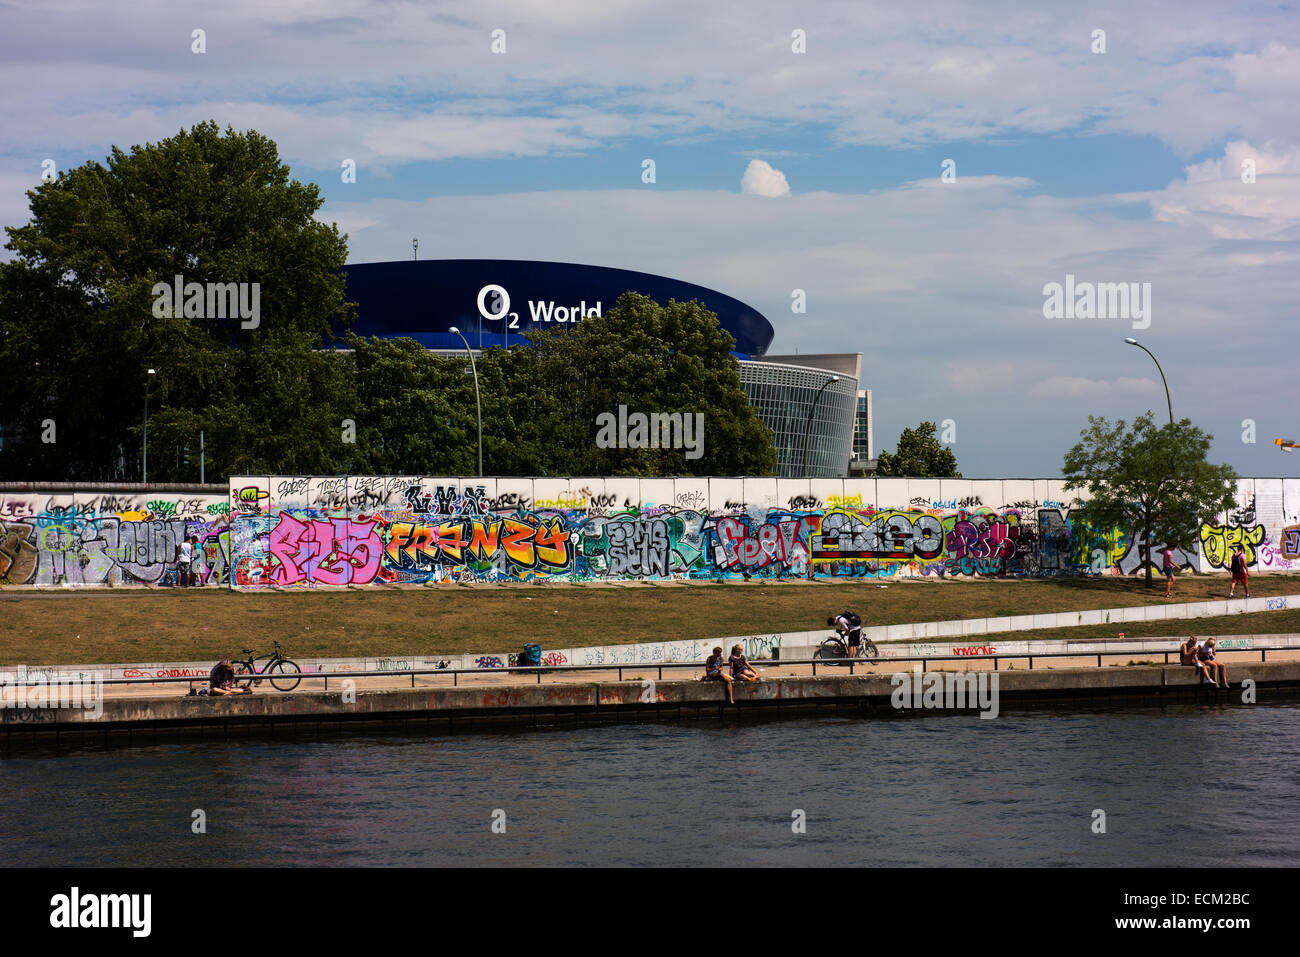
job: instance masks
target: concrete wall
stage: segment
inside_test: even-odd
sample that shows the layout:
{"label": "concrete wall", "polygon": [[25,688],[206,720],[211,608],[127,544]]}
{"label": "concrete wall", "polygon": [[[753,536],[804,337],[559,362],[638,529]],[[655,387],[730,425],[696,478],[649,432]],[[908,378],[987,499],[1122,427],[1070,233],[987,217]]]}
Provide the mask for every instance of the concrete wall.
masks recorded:
{"label": "concrete wall", "polygon": [[[258,476],[232,479],[224,492],[196,486],[182,490],[0,487],[0,579],[16,584],[75,585],[161,584],[174,577],[180,540],[192,534],[201,540],[198,572],[205,585],[245,588],[476,581],[694,579],[742,577],[885,578],[919,576],[1046,576],[1089,574],[1134,575],[1144,567],[1128,529],[1095,529],[1073,518],[1062,480],[1028,479],[973,480],[710,478],[659,479]],[[1178,555],[1181,566],[1204,571],[1223,569],[1232,545],[1243,544],[1252,571],[1300,570],[1300,479],[1243,479],[1237,484],[1237,507],[1200,528],[1196,548]]]}
{"label": "concrete wall", "polygon": [[[379,477],[324,478],[268,476],[233,479],[230,486],[235,587],[449,581],[694,579],[809,576],[828,578],[887,578],[896,576],[1138,574],[1145,567],[1129,532],[1120,528],[1098,529],[1072,517],[1063,480],[976,480],[707,478],[678,479]],[[1196,548],[1178,554],[1180,565],[1206,571],[1223,568],[1231,546],[1242,542],[1254,571],[1300,570],[1300,479],[1243,479],[1237,486],[1238,507],[1201,528]]]}
{"label": "concrete wall", "polygon": [[203,584],[216,586],[229,584],[231,563],[228,494],[219,486],[192,486],[172,490],[122,485],[112,489],[0,486],[0,580],[16,584],[109,586],[164,583],[175,578],[180,543],[190,536],[199,538],[196,570]]}

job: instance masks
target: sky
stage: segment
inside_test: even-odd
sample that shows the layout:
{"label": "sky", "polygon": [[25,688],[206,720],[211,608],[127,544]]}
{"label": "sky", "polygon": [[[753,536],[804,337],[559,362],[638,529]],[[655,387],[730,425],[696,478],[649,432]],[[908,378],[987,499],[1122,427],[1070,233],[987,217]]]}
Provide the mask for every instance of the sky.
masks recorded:
{"label": "sky", "polygon": [[[317,217],[348,233],[350,263],[406,259],[417,236],[420,257],[558,260],[632,269],[694,282],[739,298],[764,314],[777,330],[772,352],[862,352],[863,387],[873,391],[877,453],[923,419],[945,424],[966,477],[1055,477],[1090,415],[1168,418],[1160,375],[1148,354],[1123,342],[1133,336],[1161,360],[1175,413],[1215,436],[1210,456],[1248,476],[1300,475],[1300,455],[1281,453],[1274,438],[1300,439],[1296,373],[1300,312],[1300,13],[1293,2],[998,3],[725,2],[282,0],[268,2],[0,2],[0,224],[22,224],[46,158],[63,170],[210,120],[270,136],[296,178],[319,183],[325,202]],[[1125,315],[1048,315],[1051,285],[1138,284]],[[344,182],[344,161],[356,163],[356,182]],[[791,309],[803,289],[806,312]]]}

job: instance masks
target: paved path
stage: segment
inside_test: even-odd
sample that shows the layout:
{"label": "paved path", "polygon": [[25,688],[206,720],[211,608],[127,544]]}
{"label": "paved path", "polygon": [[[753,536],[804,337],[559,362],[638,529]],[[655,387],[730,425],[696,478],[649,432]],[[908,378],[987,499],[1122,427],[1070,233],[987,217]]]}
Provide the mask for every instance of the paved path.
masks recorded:
{"label": "paved path", "polygon": [[[455,676],[436,674],[403,677],[400,673],[388,676],[355,679],[358,691],[415,688],[438,688],[487,686],[615,682],[620,680],[620,670],[616,668],[537,674],[485,671]],[[183,682],[103,686],[106,697],[132,696],[153,697],[174,693],[178,696],[187,695],[190,684]],[[1096,667],[1096,656],[1081,655],[1064,658],[1044,658],[1035,656],[1033,670],[1043,670]],[[756,671],[765,678],[812,675],[812,665],[784,665],[779,662],[754,662]],[[342,691],[346,672],[324,677],[305,676],[294,693],[307,692]],[[993,662],[987,658],[959,661],[925,661],[926,670],[980,671],[993,669]],[[885,660],[872,664],[855,664],[853,674],[889,674],[910,670],[921,662]],[[1164,653],[1135,653],[1130,656],[1120,655],[1103,658],[1103,667],[1124,667],[1131,661],[1164,664]],[[661,674],[657,665],[622,665],[621,676],[623,681],[659,680]],[[1230,676],[1233,663],[1260,662],[1259,651],[1221,651],[1218,656],[1228,667]],[[687,668],[665,667],[662,673],[663,680],[697,677],[703,670],[700,663]],[[1028,658],[1004,656],[997,662],[1000,670],[1028,670]],[[1269,650],[1267,661],[1300,661],[1300,649]],[[816,675],[847,675],[850,671],[846,665],[830,666],[818,664]],[[266,681],[254,693],[282,695]],[[201,687],[206,681],[197,678],[193,686]],[[1171,664],[1177,664],[1177,656],[1170,654]]]}

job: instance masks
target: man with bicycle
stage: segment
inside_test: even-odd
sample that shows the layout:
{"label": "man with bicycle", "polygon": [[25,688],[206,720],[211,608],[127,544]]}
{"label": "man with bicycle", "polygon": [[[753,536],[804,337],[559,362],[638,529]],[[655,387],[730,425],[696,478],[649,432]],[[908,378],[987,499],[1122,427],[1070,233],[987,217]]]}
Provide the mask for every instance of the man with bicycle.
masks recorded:
{"label": "man with bicycle", "polygon": [[827,618],[827,625],[834,627],[836,631],[845,641],[849,650],[848,657],[855,658],[859,656],[859,651],[862,641],[862,628],[860,616],[851,611],[845,611],[837,617]]}

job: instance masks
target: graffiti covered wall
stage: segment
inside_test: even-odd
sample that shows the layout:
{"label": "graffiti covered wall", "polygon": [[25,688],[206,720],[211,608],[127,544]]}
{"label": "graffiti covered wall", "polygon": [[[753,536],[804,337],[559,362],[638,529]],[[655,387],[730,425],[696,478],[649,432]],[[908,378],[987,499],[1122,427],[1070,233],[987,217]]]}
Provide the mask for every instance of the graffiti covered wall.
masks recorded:
{"label": "graffiti covered wall", "polygon": [[[100,586],[174,583],[182,540],[198,538],[195,569],[200,585],[243,588],[479,581],[689,579],[792,577],[859,578],[978,576],[1134,575],[1144,571],[1144,553],[1125,530],[1094,528],[1072,515],[1060,480],[526,479],[468,479],[409,476],[298,477],[232,478],[228,491],[11,492],[0,489],[0,581],[19,584]],[[1236,507],[1200,528],[1194,549],[1176,554],[1181,568],[1221,571],[1239,543],[1253,572],[1300,571],[1300,479],[1244,479],[1237,482]]]}
{"label": "graffiti covered wall", "polygon": [[[239,588],[429,582],[777,577],[876,578],[923,576],[976,576],[1135,575],[1151,560],[1125,530],[1096,528],[1072,517],[1061,480],[759,479],[470,479],[420,477],[267,477],[232,478],[229,496],[230,583]],[[1208,571],[1223,568],[1234,545],[1242,543],[1253,571],[1300,570],[1300,479],[1244,479],[1237,484],[1238,507],[1201,528],[1195,550],[1176,553],[1180,567]]]}
{"label": "graffiti covered wall", "polygon": [[196,538],[194,569],[201,585],[229,585],[231,558],[227,495],[210,493],[124,492],[96,492],[56,494],[0,492],[0,580],[15,584],[100,586],[175,583],[181,543],[190,538]]}

